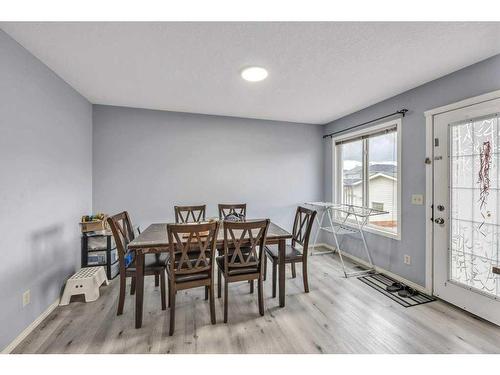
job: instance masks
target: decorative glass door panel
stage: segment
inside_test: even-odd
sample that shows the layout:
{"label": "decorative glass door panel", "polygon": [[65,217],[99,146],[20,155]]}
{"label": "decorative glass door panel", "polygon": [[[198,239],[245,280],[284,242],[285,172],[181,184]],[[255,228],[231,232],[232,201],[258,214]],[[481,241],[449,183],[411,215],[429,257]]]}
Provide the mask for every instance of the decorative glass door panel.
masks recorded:
{"label": "decorative glass door panel", "polygon": [[500,262],[500,179],[500,130],[498,113],[478,118],[449,124],[449,176],[450,222],[448,255],[449,265],[448,279],[459,286],[479,292],[492,298],[500,297],[500,277],[492,271]]}
{"label": "decorative glass door panel", "polygon": [[436,114],[432,116],[433,148],[432,156],[433,188],[432,207],[433,291],[434,295],[500,326],[500,267],[500,206],[499,159],[500,147],[500,91],[497,97]]}

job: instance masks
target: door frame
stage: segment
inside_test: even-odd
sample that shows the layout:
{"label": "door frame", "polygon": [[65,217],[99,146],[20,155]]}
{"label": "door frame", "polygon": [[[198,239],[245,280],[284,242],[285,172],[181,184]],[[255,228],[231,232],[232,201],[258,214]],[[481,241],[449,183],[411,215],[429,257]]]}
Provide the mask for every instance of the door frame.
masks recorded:
{"label": "door frame", "polygon": [[493,100],[500,99],[500,89],[494,91],[473,97],[429,110],[424,112],[426,120],[426,192],[425,197],[426,219],[426,265],[425,288],[429,293],[433,293],[434,287],[434,275],[433,270],[434,266],[433,231],[433,187],[434,183],[433,179],[434,137],[434,117],[440,114]]}

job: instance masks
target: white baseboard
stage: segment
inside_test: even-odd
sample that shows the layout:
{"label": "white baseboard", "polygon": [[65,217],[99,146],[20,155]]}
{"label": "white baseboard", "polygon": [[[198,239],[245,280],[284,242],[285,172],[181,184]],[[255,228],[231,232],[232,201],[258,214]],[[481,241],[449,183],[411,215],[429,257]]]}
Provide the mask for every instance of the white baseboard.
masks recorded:
{"label": "white baseboard", "polygon": [[[408,286],[425,294],[432,295],[432,291],[420,285],[415,283],[389,271],[375,265],[374,268],[376,272],[382,273]],[[343,257],[349,258],[352,261],[364,267],[369,268],[369,264],[364,260],[344,251],[342,253]],[[334,251],[336,249],[333,246],[325,243],[318,243],[315,247],[324,247],[330,250]]]}
{"label": "white baseboard", "polygon": [[34,329],[56,308],[59,304],[59,298],[51,304],[42,314],[38,317],[25,329],[9,344],[1,351],[1,354],[8,354],[12,352]]}

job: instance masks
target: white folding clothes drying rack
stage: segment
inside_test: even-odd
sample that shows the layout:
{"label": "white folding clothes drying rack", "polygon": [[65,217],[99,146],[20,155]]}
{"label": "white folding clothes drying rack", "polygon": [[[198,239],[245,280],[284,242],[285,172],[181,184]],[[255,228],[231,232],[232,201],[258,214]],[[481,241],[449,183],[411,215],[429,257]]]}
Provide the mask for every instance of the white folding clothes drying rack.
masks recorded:
{"label": "white folding clothes drying rack", "polygon": [[[316,216],[316,221],[318,225],[315,236],[313,249],[316,249],[317,240],[319,234],[322,230],[333,234],[337,251],[339,255],[345,277],[352,277],[374,272],[374,266],[372,258],[366,242],[363,229],[366,225],[370,217],[378,215],[388,214],[389,212],[366,207],[344,204],[338,204],[330,202],[306,202],[305,204],[313,207],[317,210],[321,211],[321,214]],[[360,271],[351,272],[347,272],[343,259],[342,253],[339,243],[339,236],[346,235],[359,234],[361,238],[368,261],[369,265],[369,269]],[[328,216],[329,226],[323,226],[325,216]],[[332,253],[333,251],[317,253],[311,254],[314,255]]]}

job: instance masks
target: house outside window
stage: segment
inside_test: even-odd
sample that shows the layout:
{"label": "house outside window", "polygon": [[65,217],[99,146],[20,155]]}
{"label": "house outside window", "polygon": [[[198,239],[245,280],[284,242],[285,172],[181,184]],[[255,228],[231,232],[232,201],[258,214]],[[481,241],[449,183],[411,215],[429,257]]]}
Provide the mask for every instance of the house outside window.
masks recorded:
{"label": "house outside window", "polygon": [[345,134],[333,139],[334,175],[333,194],[335,202],[352,205],[368,207],[388,212],[388,214],[372,216],[365,230],[393,238],[400,239],[401,228],[400,211],[400,187],[401,175],[400,171],[401,119],[397,119],[392,121],[377,125],[364,130]]}

